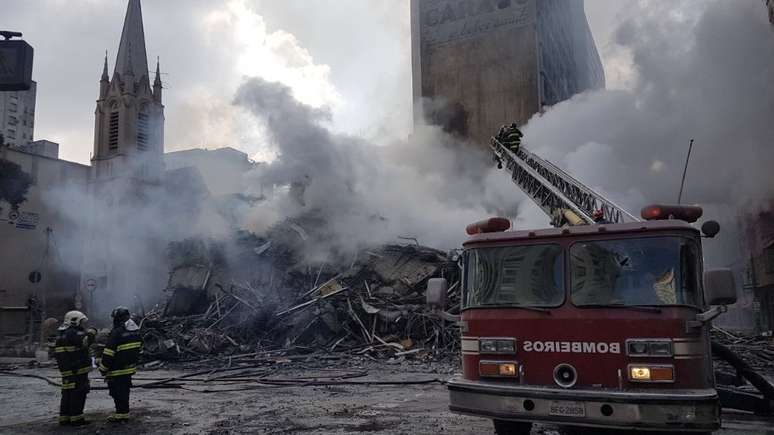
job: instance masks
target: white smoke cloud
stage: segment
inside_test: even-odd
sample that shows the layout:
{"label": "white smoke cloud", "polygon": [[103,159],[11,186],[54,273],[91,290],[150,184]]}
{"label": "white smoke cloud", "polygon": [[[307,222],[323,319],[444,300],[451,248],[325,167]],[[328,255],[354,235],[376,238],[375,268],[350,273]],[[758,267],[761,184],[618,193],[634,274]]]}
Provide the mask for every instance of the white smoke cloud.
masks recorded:
{"label": "white smoke cloud", "polygon": [[735,250],[739,246],[734,234],[736,208],[748,201],[774,194],[771,168],[774,163],[774,86],[774,32],[760,3],[754,0],[732,2],[714,1],[656,1],[638,3],[628,19],[617,28],[614,41],[621,52],[630,57],[635,79],[631,88],[586,93],[559,104],[531,120],[525,128],[525,142],[532,150],[565,168],[584,182],[606,193],[630,210],[637,211],[649,202],[676,203],[689,140],[695,139],[683,201],[707,206],[706,216],[724,220],[725,247]]}
{"label": "white smoke cloud", "polygon": [[293,98],[289,87],[259,79],[250,79],[237,92],[236,104],[247,109],[266,127],[270,143],[277,148],[277,160],[260,168],[255,176],[258,181],[267,184],[304,184],[303,204],[286,197],[279,197],[272,202],[259,207],[253,220],[268,213],[274,216],[297,216],[310,211],[318,212],[327,219],[328,230],[335,235],[334,248],[350,249],[370,244],[398,241],[398,237],[414,237],[421,243],[448,249],[457,247],[464,238],[464,225],[500,211],[515,215],[514,188],[508,178],[496,173],[485,154],[472,145],[460,143],[431,127],[420,127],[410,139],[382,148],[355,137],[333,133],[325,127],[329,112],[304,105]]}

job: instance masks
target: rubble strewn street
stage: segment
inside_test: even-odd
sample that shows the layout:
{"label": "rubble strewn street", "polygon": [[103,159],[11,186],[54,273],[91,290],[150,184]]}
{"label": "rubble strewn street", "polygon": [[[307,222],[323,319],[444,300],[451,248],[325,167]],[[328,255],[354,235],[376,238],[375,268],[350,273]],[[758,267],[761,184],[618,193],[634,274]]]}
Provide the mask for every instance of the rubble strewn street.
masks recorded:
{"label": "rubble strewn street", "polygon": [[[362,355],[332,360],[313,356],[294,360],[278,358],[259,368],[241,368],[234,362],[232,371],[203,370],[172,368],[143,369],[135,378],[136,385],[156,383],[157,388],[134,388],[136,421],[130,426],[108,424],[104,420],[112,408],[112,403],[99,376],[92,376],[92,388],[85,414],[95,422],[81,430],[74,428],[60,429],[48,410],[58,406],[57,389],[40,379],[0,376],[4,393],[0,398],[0,434],[85,434],[102,433],[134,435],[140,433],[191,434],[328,434],[375,433],[388,435],[409,434],[491,434],[493,428],[490,420],[453,414],[448,411],[448,393],[441,381],[458,369],[452,359],[449,363],[404,362],[398,363],[374,362]],[[716,433],[721,435],[769,433],[770,423],[741,413],[724,415],[724,429]],[[0,364],[3,371],[16,366],[15,374],[43,376],[58,380],[56,369],[27,369],[24,364]],[[559,428],[543,425],[533,428],[534,435],[561,435]]]}

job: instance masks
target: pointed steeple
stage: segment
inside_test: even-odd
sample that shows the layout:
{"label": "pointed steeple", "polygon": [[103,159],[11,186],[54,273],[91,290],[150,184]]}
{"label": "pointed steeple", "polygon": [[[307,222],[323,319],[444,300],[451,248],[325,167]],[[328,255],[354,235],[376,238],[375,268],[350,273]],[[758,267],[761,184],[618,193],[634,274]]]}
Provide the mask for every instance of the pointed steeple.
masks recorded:
{"label": "pointed steeple", "polygon": [[155,101],[161,102],[162,96],[162,84],[160,74],[160,61],[157,56],[157,62],[154,82],[153,87],[153,96]]}
{"label": "pointed steeple", "polygon": [[157,62],[155,76],[154,83],[154,87],[157,86],[161,86],[160,69],[160,60],[157,56]]}
{"label": "pointed steeple", "polygon": [[99,99],[101,100],[105,99],[109,90],[110,85],[108,73],[108,69],[107,50],[105,56],[102,75],[100,81],[100,88]]}
{"label": "pointed steeple", "polygon": [[101,81],[109,81],[108,70],[108,53],[106,49],[103,70],[101,78]]}
{"label": "pointed steeple", "polygon": [[140,0],[129,0],[120,42],[115,68],[115,72],[125,77],[131,75],[137,81],[148,76],[148,67],[142,17],[141,4]]}

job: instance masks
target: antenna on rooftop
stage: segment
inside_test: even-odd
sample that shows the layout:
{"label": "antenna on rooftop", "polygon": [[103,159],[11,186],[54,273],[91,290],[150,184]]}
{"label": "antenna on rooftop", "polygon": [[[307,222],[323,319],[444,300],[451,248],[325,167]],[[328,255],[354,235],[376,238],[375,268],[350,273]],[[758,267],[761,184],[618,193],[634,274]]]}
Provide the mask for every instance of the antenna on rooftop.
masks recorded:
{"label": "antenna on rooftop", "polygon": [[681,204],[681,201],[683,193],[686,176],[692,149],[694,143],[694,139],[691,139],[688,152],[685,163],[684,170],[683,174],[677,204]]}

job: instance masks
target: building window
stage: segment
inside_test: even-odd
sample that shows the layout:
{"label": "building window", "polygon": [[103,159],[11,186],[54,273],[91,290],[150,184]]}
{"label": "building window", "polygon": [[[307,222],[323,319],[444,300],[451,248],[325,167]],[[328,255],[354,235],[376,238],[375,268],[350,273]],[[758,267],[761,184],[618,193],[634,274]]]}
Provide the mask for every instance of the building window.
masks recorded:
{"label": "building window", "polygon": [[8,131],[7,129],[7,138],[12,139],[16,139],[16,131],[14,130],[9,129]]}
{"label": "building window", "polygon": [[9,105],[9,110],[12,112],[16,112],[17,110],[17,104],[12,102],[10,102]]}
{"label": "building window", "polygon": [[119,128],[119,112],[115,111],[110,113],[109,124],[109,130],[108,141],[110,150],[118,150]]}
{"label": "building window", "polygon": [[149,116],[145,113],[139,113],[138,117],[137,134],[137,144],[138,150],[143,151],[148,150],[149,136]]}

